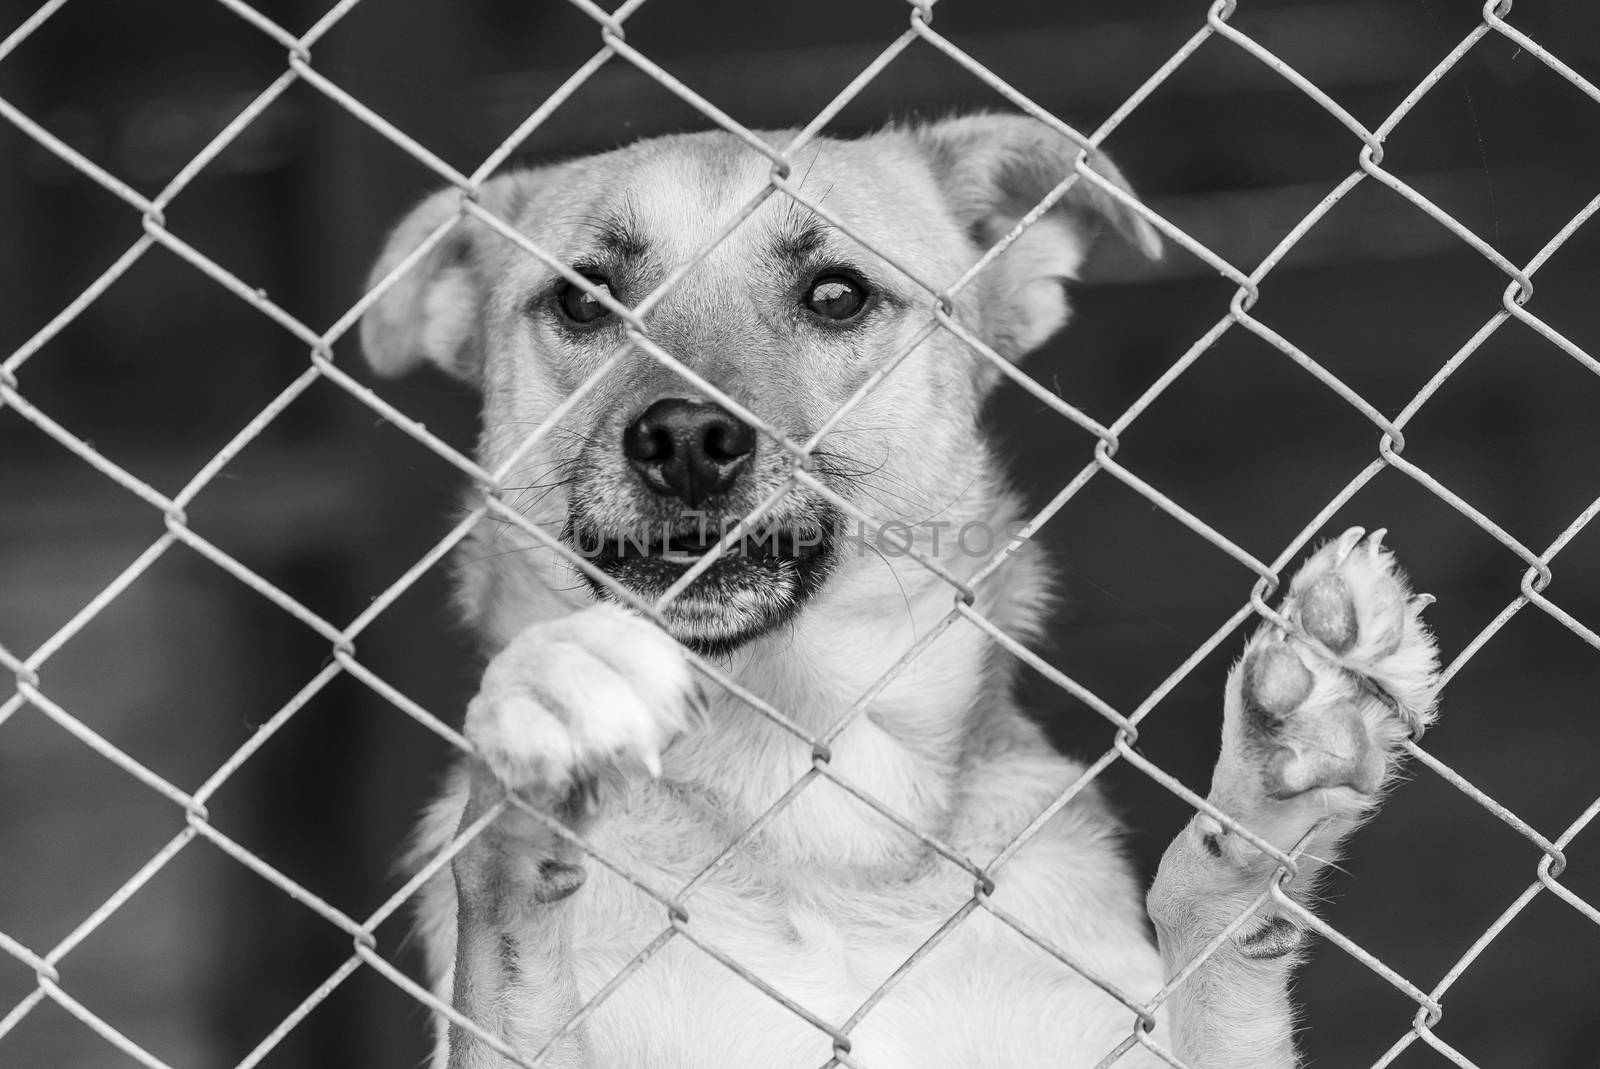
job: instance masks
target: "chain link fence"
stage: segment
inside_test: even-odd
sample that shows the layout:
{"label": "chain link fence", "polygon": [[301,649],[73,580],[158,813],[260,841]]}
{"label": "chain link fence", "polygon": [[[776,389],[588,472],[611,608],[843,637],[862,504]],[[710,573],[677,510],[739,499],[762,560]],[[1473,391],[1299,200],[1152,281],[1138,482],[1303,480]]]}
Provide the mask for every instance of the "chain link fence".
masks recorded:
{"label": "chain link fence", "polygon": [[[1275,618],[1269,603],[1288,569],[1360,490],[1390,468],[1486,533],[1524,568],[1517,594],[1449,661],[1449,681],[1520,613],[1542,613],[1598,652],[1600,636],[1560,603],[1555,561],[1600,511],[1598,498],[1545,547],[1530,546],[1407,454],[1407,428],[1496,331],[1532,331],[1589,372],[1600,376],[1600,362],[1538,315],[1534,280],[1543,266],[1600,208],[1597,195],[1524,262],[1516,262],[1384,165],[1387,147],[1401,122],[1487,37],[1508,39],[1600,108],[1600,90],[1560,57],[1561,42],[1538,42],[1518,27],[1511,0],[1490,0],[1477,23],[1378,125],[1365,125],[1328,93],[1235,24],[1237,0],[1221,0],[1193,15],[1193,34],[1094,129],[1077,129],[1045,110],[941,32],[934,3],[911,3],[901,31],[788,142],[770,142],[628,42],[628,22],[646,0],[630,0],[610,13],[588,0],[570,1],[594,22],[595,52],[470,172],[457,169],[341,86],[314,58],[318,42],[357,7],[357,0],[338,2],[303,32],[293,32],[242,0],[217,1],[285,51],[285,68],[154,196],[146,196],[3,97],[0,116],[122,204],[143,232],[100,276],[0,363],[0,403],[159,515],[166,531],[45,642],[32,649],[0,649],[0,665],[15,676],[15,691],[0,704],[0,725],[29,708],[181,811],[184,827],[62,940],[34,947],[0,930],[0,950],[35,975],[34,990],[0,1016],[0,1061],[9,1034],[42,1004],[52,1001],[139,1065],[167,1068],[162,1052],[141,1045],[73,991],[72,953],[198,838],[208,842],[350,937],[349,956],[239,1062],[238,1069],[258,1065],[351,975],[366,969],[523,1067],[542,1064],[542,1051],[517,1051],[457,1013],[394,964],[375,934],[461,847],[516,799],[502,801],[369,914],[354,915],[315,893],[213,823],[207,807],[218,790],[335,678],[355,679],[451,746],[471,752],[460,733],[373,671],[360,657],[361,635],[483,521],[513,524],[631,602],[637,600],[551,534],[527,521],[503,487],[530,450],[632,351],[647,353],[793,455],[790,487],[803,487],[865,525],[876,521],[812,476],[804,463],[834,425],[929,335],[948,330],[1051,412],[1092,436],[1047,504],[969,580],[960,581],[909,545],[905,554],[950,583],[950,611],[827,731],[816,736],[691,653],[697,671],[812,748],[813,766],[687,887],[655,887],[547,816],[550,827],[659,903],[661,933],[561,1028],[559,1041],[670,941],[689,942],[812,1025],[833,1047],[825,1066],[853,1066],[851,1031],[929,952],[976,911],[985,911],[1126,1005],[1129,1033],[1099,1064],[1110,1065],[1139,1045],[1180,1066],[1150,1035],[1154,1013],[1187,970],[1147,1002],[1126,995],[990,901],[1008,860],[1057,811],[1113,765],[1132,767],[1183,801],[1246,834],[1138,747],[1149,719],[1181,682],[1255,617]],[[805,442],[790,441],[651,340],[650,311],[696,261],[685,263],[634,308],[625,307],[477,203],[474,192],[596,72],[609,65],[631,65],[771,162],[770,179],[700,252],[707,255],[769,198],[787,198],[861,242],[791,175],[789,160],[910,49],[927,49],[1082,148],[1074,169],[968,272],[953,282],[923,278],[925,323],[912,344],[890,355],[843,408]],[[380,296],[470,215],[594,296],[627,324],[628,341],[496,470],[486,470],[334,361],[333,349]],[[460,215],[435,229],[402,264],[330,324],[309,324],[172,230],[166,213],[200,175],[294,85],[309,86],[461,193]],[[972,897],[845,1020],[826,1020],[789,998],[697,932],[694,890],[816,780],[829,780],[972,878]],[[479,492],[470,511],[352,620],[327,619],[194,528],[190,507],[297,399],[318,383],[333,385],[459,471]],[[829,747],[880,691],[947,628],[971,625],[1106,720],[1111,740],[1076,782],[985,867],[961,855],[834,770]],[[203,782],[190,788],[167,779],[52,698],[51,660],[157,562],[181,543],[317,635],[329,654],[324,667]],[[165,494],[28,397],[29,363],[49,360],[50,343],[139,261],[160,249],[178,257],[297,340],[308,356],[303,370],[174,494]],[[1233,287],[1215,320],[1129,407],[1109,418],[1085,411],[994,352],[951,317],[951,297],[1081,181],[1096,184]],[[1227,619],[1139,703],[1125,708],[1108,701],[975,610],[974,590],[1092,481],[1116,480],[1256,578]],[[1348,135],[1349,172],[1257,262],[1236,264],[1091,169],[1096,150],[1207,42],[1247,54],[1337,122]],[[1353,190],[1377,185],[1407,202],[1497,271],[1505,282],[1499,305],[1397,413],[1371,403],[1301,346],[1252,314],[1266,280]],[[1183,486],[1158,486],[1119,459],[1119,447],[1161,396],[1228,334],[1252,333],[1367,420],[1377,442],[1369,458],[1286,545],[1244,546],[1186,504]],[[1414,740],[1407,745],[1422,777],[1438,777],[1521,835],[1537,852],[1524,889],[1440,976],[1408,976],[1385,962],[1385,947],[1365,947],[1267,885],[1251,911],[1272,899],[1322,934],[1335,952],[1351,956],[1415,1004],[1415,1016],[1376,1064],[1386,1066],[1420,1043],[1459,1066],[1478,1065],[1435,1032],[1453,986],[1536,898],[1559,899],[1577,924],[1600,926],[1600,910],[1562,882],[1568,844],[1600,814],[1600,797],[1560,827],[1535,828]],[[51,0],[13,29],[0,45],[0,67],[67,4]],[[647,612],[654,613],[711,565],[715,552],[695,566]],[[756,526],[776,495],[745,522]],[[1448,686],[1442,731],[1450,731]],[[894,248],[872,250],[897,264]]]}

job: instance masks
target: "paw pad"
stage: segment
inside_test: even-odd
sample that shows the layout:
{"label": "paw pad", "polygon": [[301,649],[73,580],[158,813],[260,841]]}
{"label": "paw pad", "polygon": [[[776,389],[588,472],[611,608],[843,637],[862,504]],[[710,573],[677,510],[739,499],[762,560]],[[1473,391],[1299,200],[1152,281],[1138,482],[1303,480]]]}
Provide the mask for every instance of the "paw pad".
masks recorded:
{"label": "paw pad", "polygon": [[1384,775],[1384,760],[1372,745],[1361,711],[1352,701],[1340,701],[1286,734],[1267,761],[1266,775],[1271,795],[1276,798],[1290,798],[1317,788],[1350,787],[1362,794],[1373,794],[1380,788]]}
{"label": "paw pad", "polygon": [[1358,622],[1354,600],[1349,587],[1338,574],[1330,572],[1315,581],[1300,599],[1299,608],[1300,623],[1310,634],[1336,653],[1346,654],[1354,645],[1358,636]]}
{"label": "paw pad", "polygon": [[1252,714],[1252,720],[1265,721],[1251,725],[1259,730],[1274,727],[1306,700],[1314,683],[1313,674],[1286,643],[1271,643],[1254,649],[1247,655],[1244,667],[1244,696],[1247,710]]}

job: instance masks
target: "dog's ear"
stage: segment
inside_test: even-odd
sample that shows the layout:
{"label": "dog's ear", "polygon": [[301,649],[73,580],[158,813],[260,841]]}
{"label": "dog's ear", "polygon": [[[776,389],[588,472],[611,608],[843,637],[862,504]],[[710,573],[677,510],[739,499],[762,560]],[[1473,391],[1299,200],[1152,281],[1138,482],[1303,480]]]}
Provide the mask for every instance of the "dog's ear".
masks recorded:
{"label": "dog's ear", "polygon": [[[396,280],[363,315],[360,330],[361,342],[370,365],[381,375],[394,378],[430,362],[457,378],[475,383],[481,375],[483,360],[483,305],[498,262],[506,248],[516,246],[478,218],[462,213],[462,192],[451,187],[425,198],[396,226],[368,278],[369,290],[414,252],[434,230],[451,219],[457,220],[452,230]],[[530,175],[521,173],[498,176],[480,186],[477,202],[500,219],[513,224],[527,198]]]}
{"label": "dog's ear", "polygon": [[[1098,230],[1106,224],[1152,260],[1162,256],[1162,242],[1156,231],[1140,216],[1088,178],[1081,177],[1049,212],[1037,221],[975,279],[983,339],[1007,359],[1016,359],[1036,348],[1067,321],[1065,281],[1075,276]],[[912,130],[954,215],[979,248],[986,251],[1073,171],[1081,149],[1043,123],[1023,115],[978,114],[918,127]],[[1132,192],[1123,176],[1102,152],[1090,164],[1095,172],[1122,190]]]}

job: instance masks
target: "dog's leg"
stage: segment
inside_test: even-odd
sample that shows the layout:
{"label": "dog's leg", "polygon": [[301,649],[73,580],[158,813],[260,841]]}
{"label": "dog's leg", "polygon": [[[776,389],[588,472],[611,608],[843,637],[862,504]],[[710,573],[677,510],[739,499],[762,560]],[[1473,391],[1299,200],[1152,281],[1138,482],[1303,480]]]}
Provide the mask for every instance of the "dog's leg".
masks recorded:
{"label": "dog's leg", "polygon": [[[1292,582],[1280,612],[1294,629],[1288,634],[1269,624],[1257,631],[1227,683],[1221,752],[1208,801],[1286,854],[1305,840],[1297,875],[1285,888],[1298,903],[1310,897],[1320,870],[1335,857],[1344,838],[1375,809],[1398,762],[1401,741],[1431,721],[1439,683],[1435,644],[1418,614],[1429,599],[1411,597],[1406,581],[1381,543],[1382,531],[1367,539],[1355,528],[1314,555]],[[1296,1064],[1287,980],[1300,955],[1304,930],[1271,902],[1173,991],[1168,1005],[1175,1051],[1194,1069],[1288,1069]],[[1181,970],[1267,887],[1276,867],[1273,859],[1205,814],[1196,816],[1166,851],[1148,901],[1169,978]]]}
{"label": "dog's leg", "polygon": [[[569,823],[587,821],[597,803],[597,778],[624,761],[659,775],[661,750],[685,727],[698,691],[686,661],[674,641],[639,617],[615,606],[600,605],[524,630],[487,667],[480,691],[468,707],[464,731],[484,760],[474,763],[462,827],[477,820],[510,789],[526,802]],[[451,864],[457,891],[457,936],[452,1005],[465,1016],[532,1057],[578,1007],[579,995],[564,951],[559,912],[585,881],[578,850],[536,817],[513,806],[462,849]],[[466,1029],[451,1026],[448,1069],[496,1069],[509,1063]],[[580,1066],[584,1059],[581,1036],[568,1036],[548,1064],[558,1067]]]}

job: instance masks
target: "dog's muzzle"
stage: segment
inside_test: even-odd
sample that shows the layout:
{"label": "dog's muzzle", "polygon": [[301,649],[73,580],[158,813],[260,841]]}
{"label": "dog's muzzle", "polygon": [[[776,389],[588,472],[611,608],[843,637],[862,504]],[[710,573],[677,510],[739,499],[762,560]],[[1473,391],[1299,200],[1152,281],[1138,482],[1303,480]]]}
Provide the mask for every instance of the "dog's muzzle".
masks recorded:
{"label": "dog's muzzle", "polygon": [[661,610],[674,636],[700,652],[724,653],[783,624],[822,583],[835,557],[833,508],[803,488],[793,488],[765,515],[743,528],[745,516],[784,482],[789,470],[782,457],[762,454],[756,432],[714,402],[670,396],[649,403],[622,427],[620,457],[600,438],[591,438],[584,467],[593,474],[570,494],[564,541],[614,584],[585,573],[601,598],[618,598],[617,584],[648,603],[655,603],[693,567],[705,568]]}

